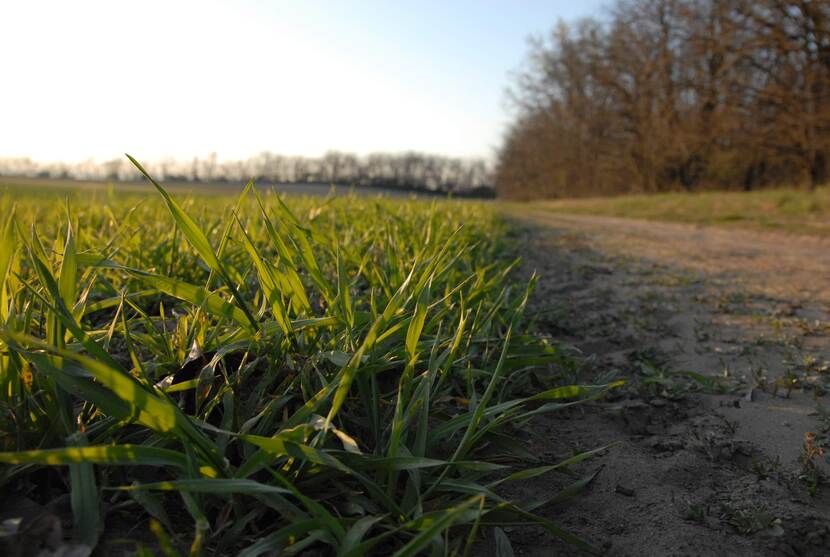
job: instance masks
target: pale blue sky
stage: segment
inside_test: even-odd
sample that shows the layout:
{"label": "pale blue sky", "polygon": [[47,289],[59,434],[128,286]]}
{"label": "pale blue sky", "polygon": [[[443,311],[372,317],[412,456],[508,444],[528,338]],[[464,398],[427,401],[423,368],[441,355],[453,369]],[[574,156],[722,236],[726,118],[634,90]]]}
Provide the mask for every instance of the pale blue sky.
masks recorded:
{"label": "pale blue sky", "polygon": [[547,32],[560,17],[566,21],[600,13],[605,1],[478,0],[450,1],[233,1],[178,0],[133,2],[127,1],[0,1],[0,52],[4,52],[0,93],[0,156],[30,156],[39,160],[107,159],[128,151],[146,160],[168,156],[183,158],[217,152],[222,159],[247,157],[263,150],[289,154],[318,155],[329,149],[355,152],[417,150],[457,156],[492,156],[508,119],[504,104],[504,89],[525,55],[527,35]]}

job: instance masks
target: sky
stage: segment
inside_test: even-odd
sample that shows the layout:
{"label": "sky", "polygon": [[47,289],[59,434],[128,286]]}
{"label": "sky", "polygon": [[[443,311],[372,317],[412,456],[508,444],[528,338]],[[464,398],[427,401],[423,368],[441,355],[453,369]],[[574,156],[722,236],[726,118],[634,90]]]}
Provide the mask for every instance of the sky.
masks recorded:
{"label": "sky", "polygon": [[27,156],[39,161],[109,160],[127,152],[145,160],[169,157],[184,159],[216,152],[221,160],[245,158],[266,150],[280,154],[316,156],[332,149],[360,154],[412,150],[462,157],[492,157],[509,119],[504,93],[527,51],[527,36],[548,32],[560,18],[566,21],[601,13],[601,0],[407,0],[254,1],[170,0],[163,1],[3,0],[0,4],[0,157]]}

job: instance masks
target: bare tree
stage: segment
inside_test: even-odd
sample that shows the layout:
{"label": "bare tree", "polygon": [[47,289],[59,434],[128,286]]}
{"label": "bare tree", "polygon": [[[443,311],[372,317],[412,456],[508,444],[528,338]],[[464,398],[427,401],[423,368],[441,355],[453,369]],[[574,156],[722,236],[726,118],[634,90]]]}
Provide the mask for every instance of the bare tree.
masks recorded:
{"label": "bare tree", "polygon": [[525,198],[709,188],[751,188],[774,184],[808,183],[812,189],[828,180],[830,138],[830,4],[823,0],[620,0],[614,6],[607,21],[584,20],[573,25],[558,24],[546,40],[534,40],[526,64],[511,94],[517,118],[505,137],[495,174],[499,194]]}

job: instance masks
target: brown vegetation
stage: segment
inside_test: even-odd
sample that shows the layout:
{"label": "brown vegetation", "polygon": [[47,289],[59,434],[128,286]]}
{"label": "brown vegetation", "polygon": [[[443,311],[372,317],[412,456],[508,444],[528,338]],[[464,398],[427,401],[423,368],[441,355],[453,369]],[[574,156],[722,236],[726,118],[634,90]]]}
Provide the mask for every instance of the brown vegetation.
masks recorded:
{"label": "brown vegetation", "polygon": [[815,0],[620,0],[614,6],[607,21],[588,19],[571,26],[560,23],[546,40],[533,41],[528,62],[511,93],[518,113],[500,152],[495,181],[500,196],[521,199],[718,188],[747,190],[770,185],[808,185],[813,188],[827,180],[830,138],[830,2]]}

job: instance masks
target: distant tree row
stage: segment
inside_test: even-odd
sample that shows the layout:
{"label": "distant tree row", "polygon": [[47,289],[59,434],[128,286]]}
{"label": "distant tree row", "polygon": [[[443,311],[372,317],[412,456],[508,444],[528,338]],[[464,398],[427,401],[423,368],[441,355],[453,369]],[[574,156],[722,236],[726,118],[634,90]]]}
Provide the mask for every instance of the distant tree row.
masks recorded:
{"label": "distant tree row", "polygon": [[[145,165],[152,174],[168,181],[233,182],[247,181],[252,176],[263,182],[301,184],[318,183],[365,186],[409,190],[486,195],[492,191],[492,173],[485,160],[456,158],[411,152],[396,154],[377,153],[362,157],[347,153],[331,151],[319,158],[286,156],[265,152],[246,160],[234,161],[219,161],[215,154],[185,162],[171,159],[149,162]],[[57,163],[42,164],[27,158],[0,158],[0,174],[23,176],[104,180],[137,180],[141,177],[125,157],[103,162],[89,161],[75,164]]]}
{"label": "distant tree row", "polygon": [[604,20],[585,19],[573,25],[558,24],[547,38],[532,41],[528,59],[510,94],[517,113],[499,154],[494,180],[500,196],[523,199],[713,188],[750,189],[771,185],[815,187],[828,181],[830,158],[830,0],[627,0],[616,2]]}

